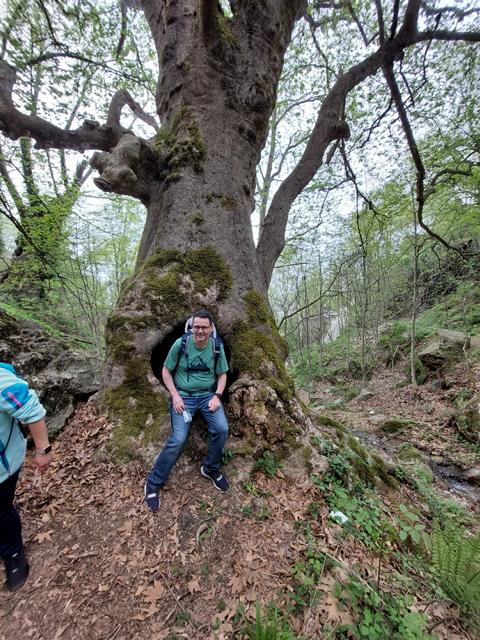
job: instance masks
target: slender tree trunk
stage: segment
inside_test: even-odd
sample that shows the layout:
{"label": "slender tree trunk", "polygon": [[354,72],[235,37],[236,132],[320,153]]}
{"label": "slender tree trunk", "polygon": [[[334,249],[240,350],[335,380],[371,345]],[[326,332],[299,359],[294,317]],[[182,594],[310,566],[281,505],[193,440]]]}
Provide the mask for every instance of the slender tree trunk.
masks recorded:
{"label": "slender tree trunk", "polygon": [[417,386],[416,373],[416,352],[415,348],[416,338],[416,322],[418,299],[417,287],[418,277],[418,261],[419,257],[418,236],[418,223],[414,197],[412,197],[413,203],[413,221],[414,225],[413,254],[414,261],[413,268],[412,299],[412,310],[410,332],[410,361],[411,383],[413,386]]}

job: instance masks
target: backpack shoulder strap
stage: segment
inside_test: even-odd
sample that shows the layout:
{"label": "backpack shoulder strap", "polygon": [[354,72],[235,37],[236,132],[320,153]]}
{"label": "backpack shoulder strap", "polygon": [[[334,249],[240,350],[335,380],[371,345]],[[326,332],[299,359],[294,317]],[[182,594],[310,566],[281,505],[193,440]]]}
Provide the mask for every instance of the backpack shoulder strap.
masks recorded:
{"label": "backpack shoulder strap", "polygon": [[215,333],[215,334],[211,336],[212,342],[213,340],[214,360],[214,372],[216,375],[216,369],[217,365],[220,355],[222,345],[222,341],[216,332]]}
{"label": "backpack shoulder strap", "polygon": [[177,361],[174,369],[171,373],[174,375],[179,365],[180,359],[184,354],[188,362],[188,354],[187,350],[189,341],[191,336],[191,330],[189,330],[182,335]]}

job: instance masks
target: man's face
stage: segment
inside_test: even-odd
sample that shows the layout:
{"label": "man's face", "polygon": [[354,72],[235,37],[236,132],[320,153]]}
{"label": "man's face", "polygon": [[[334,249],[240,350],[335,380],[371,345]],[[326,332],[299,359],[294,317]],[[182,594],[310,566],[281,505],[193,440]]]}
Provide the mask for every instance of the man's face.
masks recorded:
{"label": "man's face", "polygon": [[193,331],[194,341],[197,346],[201,347],[205,346],[209,338],[212,328],[210,322],[207,318],[201,318],[195,317],[193,321],[193,325],[192,329]]}

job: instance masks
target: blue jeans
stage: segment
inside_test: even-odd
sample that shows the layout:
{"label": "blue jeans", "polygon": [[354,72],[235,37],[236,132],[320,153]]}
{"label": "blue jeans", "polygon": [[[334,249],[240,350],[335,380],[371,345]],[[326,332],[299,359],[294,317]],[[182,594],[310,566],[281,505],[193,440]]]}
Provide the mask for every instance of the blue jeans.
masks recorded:
{"label": "blue jeans", "polygon": [[[214,394],[209,392],[204,395],[198,396],[182,396],[186,410],[190,412],[192,418],[198,410],[208,425],[209,439],[209,446],[207,456],[203,463],[204,468],[207,473],[215,473],[220,470],[223,450],[228,433],[228,425],[222,404],[217,410],[212,411],[208,408],[208,404]],[[189,434],[191,422],[185,423],[183,415],[176,413],[170,401],[170,411],[172,430],[147,479],[149,484],[153,489],[157,489],[165,484],[171,470],[178,458]]]}

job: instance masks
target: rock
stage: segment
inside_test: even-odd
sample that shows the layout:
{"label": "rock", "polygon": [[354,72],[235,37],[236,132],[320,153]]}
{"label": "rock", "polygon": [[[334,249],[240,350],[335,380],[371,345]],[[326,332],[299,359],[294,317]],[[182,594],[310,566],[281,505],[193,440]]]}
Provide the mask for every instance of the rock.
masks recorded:
{"label": "rock", "polygon": [[450,330],[442,329],[437,331],[437,333],[444,347],[452,349],[458,349],[458,348],[462,350],[470,348],[470,344],[471,338],[466,334],[462,332]]}
{"label": "rock", "polygon": [[470,344],[471,349],[480,349],[480,335],[476,335],[476,336],[471,337]]}
{"label": "rock", "polygon": [[380,428],[382,432],[391,434],[396,433],[402,431],[406,427],[410,426],[412,423],[412,421],[396,418],[386,420]]}
{"label": "rock", "polygon": [[480,485],[480,468],[473,468],[464,472],[464,477],[468,482],[473,484]]}
{"label": "rock", "polygon": [[465,350],[470,348],[470,338],[467,334],[460,332],[441,329],[437,333],[438,338],[428,344],[423,350],[419,352],[418,357],[422,364],[431,371],[436,371],[441,368],[448,362],[452,362],[459,359],[463,354]]}
{"label": "rock", "polygon": [[305,390],[301,389],[297,389],[297,395],[298,397],[305,405],[309,405],[310,401],[310,397],[308,393]]}
{"label": "rock", "polygon": [[386,415],[381,414],[377,414],[379,415],[372,415],[368,417],[368,421],[372,424],[374,425],[378,425],[382,424],[388,419]]}
{"label": "rock", "polygon": [[423,457],[422,453],[412,445],[409,443],[404,443],[400,448],[398,452],[398,459],[407,462],[412,461],[410,462],[421,460]]}
{"label": "rock", "polygon": [[367,389],[362,388],[359,393],[356,397],[356,400],[360,401],[364,401],[374,396],[373,392]]}
{"label": "rock", "polygon": [[468,401],[459,411],[454,420],[459,433],[469,441],[475,444],[480,444],[480,399],[476,397]]}
{"label": "rock", "polygon": [[66,342],[52,336],[44,329],[32,321],[17,320],[0,309],[0,361],[11,362],[16,368],[19,374],[24,377],[38,394],[47,411],[47,423],[51,433],[56,433],[62,429],[66,421],[73,412],[78,401],[83,401],[98,391],[101,360],[97,355],[86,351],[72,350]]}
{"label": "rock", "polygon": [[429,386],[432,391],[436,391],[445,390],[449,388],[449,387],[444,378],[439,378],[439,379],[432,381],[432,382]]}

